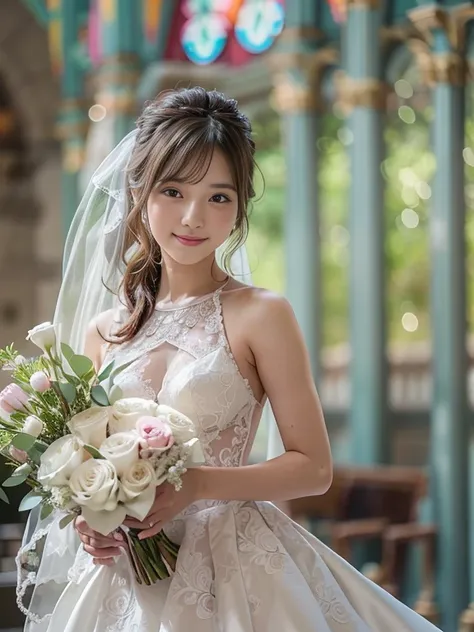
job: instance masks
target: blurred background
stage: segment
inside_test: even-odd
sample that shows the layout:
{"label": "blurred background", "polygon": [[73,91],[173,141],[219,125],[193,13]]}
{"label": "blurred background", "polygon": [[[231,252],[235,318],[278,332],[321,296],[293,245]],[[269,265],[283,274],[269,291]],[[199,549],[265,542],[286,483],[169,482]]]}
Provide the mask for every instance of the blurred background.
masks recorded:
{"label": "blurred background", "polygon": [[[447,632],[474,629],[474,550],[474,452],[471,448],[474,392],[473,374],[474,174],[474,2],[455,0],[22,0],[0,0],[0,348],[13,341],[25,355],[34,353],[24,334],[34,324],[51,319],[60,281],[63,240],[89,176],[111,148],[131,129],[143,104],[164,89],[200,85],[232,95],[253,121],[259,166],[248,247],[255,283],[288,295],[304,332],[325,413],[336,464],[334,485],[326,496],[289,503],[285,510],[365,572]],[[4,629],[19,625],[13,591],[14,558],[25,517],[17,514],[14,494],[11,506],[0,507],[0,585],[5,605]],[[259,461],[279,449],[272,422],[261,425],[252,458]],[[0,375],[2,388],[9,377]]]}

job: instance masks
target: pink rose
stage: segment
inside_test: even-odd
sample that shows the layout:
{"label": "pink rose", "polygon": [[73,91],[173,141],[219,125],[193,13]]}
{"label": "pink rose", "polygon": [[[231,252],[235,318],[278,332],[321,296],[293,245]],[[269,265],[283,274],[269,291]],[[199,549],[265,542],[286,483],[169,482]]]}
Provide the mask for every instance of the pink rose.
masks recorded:
{"label": "pink rose", "polygon": [[27,453],[25,451],[18,449],[14,446],[10,446],[9,451],[9,453],[12,458],[20,463],[25,463],[28,457]]}
{"label": "pink rose", "polygon": [[6,412],[10,414],[16,411],[26,411],[25,407],[29,400],[28,395],[17,385],[12,383],[5,388],[0,394],[0,407]]}
{"label": "pink rose", "polygon": [[170,426],[164,421],[158,417],[146,416],[142,416],[137,420],[136,427],[138,433],[140,437],[147,445],[150,449],[169,449],[174,443],[174,438]]}
{"label": "pink rose", "polygon": [[33,389],[38,392],[43,393],[51,388],[51,383],[47,375],[42,371],[36,371],[30,378],[30,384]]}

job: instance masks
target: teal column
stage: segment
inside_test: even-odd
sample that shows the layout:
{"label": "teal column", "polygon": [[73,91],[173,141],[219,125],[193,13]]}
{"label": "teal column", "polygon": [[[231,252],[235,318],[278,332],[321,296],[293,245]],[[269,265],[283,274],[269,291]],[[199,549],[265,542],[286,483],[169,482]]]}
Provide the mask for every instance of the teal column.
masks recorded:
{"label": "teal column", "polygon": [[[470,423],[469,433],[470,431],[469,452],[468,457],[469,479],[468,490],[469,496],[468,515],[469,559],[469,606],[463,613],[460,621],[459,632],[474,632],[474,429]],[[467,87],[466,102],[466,112],[470,113],[474,112],[474,19],[468,26],[466,35],[467,51],[468,77],[470,77],[470,81]],[[469,139],[466,139],[466,147],[470,146]]]}
{"label": "teal column", "polygon": [[302,0],[287,3],[285,28],[275,47],[271,61],[274,72],[274,86],[273,101],[281,117],[283,143],[287,172],[284,231],[286,262],[286,294],[294,310],[305,339],[309,353],[314,379],[318,383],[320,375],[321,326],[322,314],[321,287],[321,256],[319,226],[319,201],[317,140],[320,134],[321,120],[321,98],[319,91],[318,79],[327,57],[321,49],[322,33],[316,27],[319,20],[319,4]]}
{"label": "teal column", "polygon": [[430,220],[431,238],[431,296],[433,391],[431,419],[431,489],[435,518],[438,528],[438,599],[441,615],[440,628],[446,632],[456,632],[460,614],[467,604],[469,595],[468,572],[468,455],[470,424],[467,402],[467,361],[466,338],[467,332],[464,173],[463,151],[465,135],[465,89],[466,69],[464,50],[457,48],[462,39],[457,37],[458,26],[452,14],[432,6],[415,10],[410,15],[412,21],[422,30],[431,48],[431,65],[430,74],[434,112],[432,132],[433,146],[437,167],[434,183]]}
{"label": "teal column", "polygon": [[49,30],[53,66],[55,66],[60,75],[62,101],[57,128],[62,144],[63,165],[62,174],[62,209],[63,231],[66,235],[79,203],[79,177],[83,162],[88,125],[87,106],[84,97],[84,70],[76,56],[76,50],[79,31],[87,18],[87,2],[83,0],[73,3],[68,0],[56,0],[50,3]]}
{"label": "teal column", "polygon": [[99,94],[98,102],[106,107],[108,117],[113,117],[113,144],[117,143],[134,127],[138,112],[137,88],[141,65],[141,54],[143,50],[143,2],[124,0],[99,0],[98,4],[102,51],[102,63],[98,75]]}
{"label": "teal column", "polygon": [[349,211],[350,253],[349,281],[350,289],[350,334],[351,359],[350,368],[351,406],[349,413],[352,462],[366,465],[390,462],[390,430],[388,418],[385,304],[384,215],[383,183],[380,166],[384,158],[383,135],[383,124],[385,104],[385,89],[381,79],[380,25],[381,21],[378,0],[366,0],[348,4],[348,11],[345,43],[345,60],[346,74],[342,84],[341,102],[349,113],[348,123],[354,138],[350,149],[351,169],[350,207]]}

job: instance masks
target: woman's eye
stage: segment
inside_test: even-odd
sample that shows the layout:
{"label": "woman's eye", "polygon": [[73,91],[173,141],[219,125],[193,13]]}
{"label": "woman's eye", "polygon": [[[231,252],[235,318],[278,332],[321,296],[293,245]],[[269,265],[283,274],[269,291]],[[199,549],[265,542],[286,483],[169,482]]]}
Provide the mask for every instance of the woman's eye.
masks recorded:
{"label": "woman's eye", "polygon": [[228,197],[226,195],[222,194],[215,194],[211,199],[211,201],[218,203],[230,202],[228,201],[230,201]]}
{"label": "woman's eye", "polygon": [[163,190],[162,193],[169,197],[173,197],[174,198],[180,197],[181,195],[178,190],[170,188]]}

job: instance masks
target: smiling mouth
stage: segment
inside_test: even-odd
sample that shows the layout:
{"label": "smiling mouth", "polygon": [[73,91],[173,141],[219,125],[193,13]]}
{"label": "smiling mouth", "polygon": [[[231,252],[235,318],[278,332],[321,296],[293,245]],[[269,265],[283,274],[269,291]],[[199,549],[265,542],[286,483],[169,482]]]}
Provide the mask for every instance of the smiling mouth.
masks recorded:
{"label": "smiling mouth", "polygon": [[201,244],[206,241],[207,241],[207,238],[200,238],[188,236],[182,236],[174,234],[173,235],[181,244],[189,246],[196,246]]}

